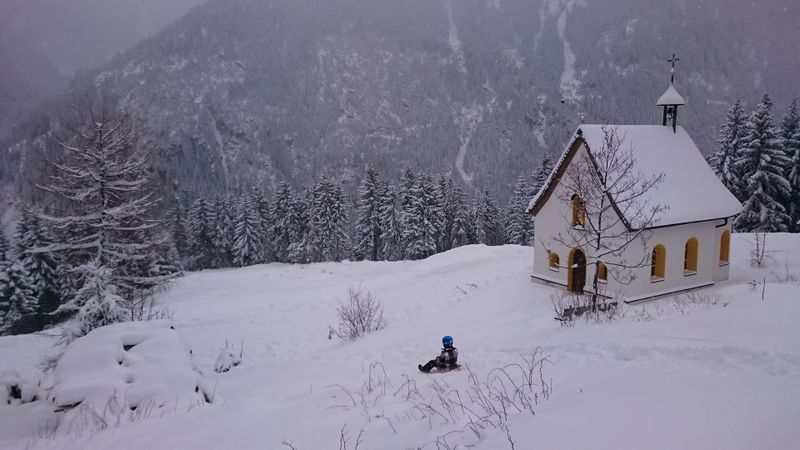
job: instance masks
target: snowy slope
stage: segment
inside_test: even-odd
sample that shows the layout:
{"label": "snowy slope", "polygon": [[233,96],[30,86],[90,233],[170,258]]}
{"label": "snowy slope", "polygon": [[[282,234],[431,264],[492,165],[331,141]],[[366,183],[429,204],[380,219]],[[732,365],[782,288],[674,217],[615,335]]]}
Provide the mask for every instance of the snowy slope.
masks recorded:
{"label": "snowy slope", "polygon": [[[54,418],[47,405],[0,406],[0,448],[184,448],[217,449],[259,448],[300,450],[338,447],[343,425],[352,449],[361,430],[361,449],[431,448],[474,444],[480,449],[516,448],[579,449],[643,448],[654,449],[800,449],[800,328],[796,324],[800,309],[797,292],[800,263],[800,238],[789,235],[770,235],[768,245],[775,250],[765,270],[750,269],[748,262],[749,236],[734,235],[732,281],[704,291],[710,301],[677,303],[673,298],[628,309],[624,318],[610,323],[579,323],[566,329],[552,319],[551,296],[556,290],[529,282],[533,251],[523,247],[465,247],[421,261],[388,263],[351,262],[294,266],[277,264],[189,274],[162,298],[174,312],[174,323],[192,349],[196,364],[216,386],[214,403],[80,436],[43,432]],[[479,380],[486,380],[491,370],[530,357],[539,345],[550,358],[543,375],[554,386],[551,398],[532,407],[536,414],[510,411],[507,433],[487,426],[478,437],[465,429],[466,414],[436,407],[437,389],[466,396],[470,386],[469,371],[432,375],[417,373],[415,365],[435,355],[442,334],[453,334],[461,357]],[[335,325],[335,308],[349,287],[360,285],[372,291],[384,305],[389,327],[352,344],[328,339],[328,325]],[[38,353],[52,340],[45,336],[0,337],[0,372],[11,367],[31,375]],[[210,371],[225,341],[244,346],[243,364],[223,375]],[[764,302],[760,287],[752,288],[746,282],[767,278]],[[419,407],[426,402],[444,415],[423,415]],[[412,386],[425,401],[405,400]]]}

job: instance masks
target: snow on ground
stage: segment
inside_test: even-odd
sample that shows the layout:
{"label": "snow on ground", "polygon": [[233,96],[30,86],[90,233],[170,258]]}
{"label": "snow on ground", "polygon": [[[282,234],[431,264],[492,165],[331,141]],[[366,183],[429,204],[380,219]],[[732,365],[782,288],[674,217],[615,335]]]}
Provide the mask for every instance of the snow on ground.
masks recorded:
{"label": "snow on ground", "polygon": [[[627,309],[624,318],[601,324],[579,320],[574,327],[562,327],[552,318],[551,297],[557,290],[529,282],[533,256],[530,248],[469,246],[414,262],[351,262],[307,265],[269,265],[192,273],[180,280],[161,300],[174,312],[174,324],[193,351],[194,361],[214,387],[214,404],[149,417],[80,436],[47,432],[54,414],[42,403],[0,407],[0,448],[200,448],[260,448],[301,450],[338,447],[343,426],[349,440],[344,448],[352,449],[361,430],[361,449],[428,448],[475,444],[478,449],[516,448],[579,449],[645,448],[652,449],[800,449],[800,302],[797,293],[800,264],[800,236],[770,234],[767,245],[772,249],[766,270],[749,268],[748,236],[734,235],[731,281],[702,291],[696,302],[671,298]],[[510,411],[507,432],[487,426],[476,436],[465,427],[466,415],[436,403],[437,391],[465,397],[470,387],[470,371],[428,375],[417,372],[416,365],[436,355],[441,335],[453,334],[461,359],[480,381],[495,368],[522,361],[541,346],[550,358],[542,370],[553,388],[551,398],[532,406],[536,414]],[[373,292],[385,307],[389,327],[350,344],[328,339],[328,326],[335,326],[335,310],[348,288],[360,286]],[[36,360],[54,338],[38,335],[0,338],[0,371],[12,368],[31,376]],[[225,343],[245,346],[242,365],[220,375],[210,370]],[[767,279],[762,302],[762,287],[747,283]],[[422,413],[427,404],[443,415]],[[424,400],[406,400],[412,389]]]}

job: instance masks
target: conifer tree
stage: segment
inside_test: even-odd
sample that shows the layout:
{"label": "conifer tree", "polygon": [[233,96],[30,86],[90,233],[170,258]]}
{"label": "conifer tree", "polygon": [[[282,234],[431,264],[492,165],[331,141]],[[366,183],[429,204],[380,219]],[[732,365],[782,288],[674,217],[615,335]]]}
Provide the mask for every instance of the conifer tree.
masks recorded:
{"label": "conifer tree", "polygon": [[349,251],[349,239],[346,229],[348,216],[346,206],[346,200],[340,184],[333,182],[328,175],[324,175],[314,184],[309,211],[310,226],[309,233],[310,254],[312,262],[333,261],[339,261],[345,258]]}
{"label": "conifer tree", "polygon": [[450,248],[454,248],[466,245],[478,243],[472,226],[471,211],[467,206],[465,202],[465,195],[459,186],[453,186],[450,196],[450,200],[453,212],[453,223],[451,233],[451,241]]}
{"label": "conifer tree", "polygon": [[182,203],[176,196],[169,223],[171,234],[171,240],[180,266],[183,267],[189,254],[189,249],[186,226],[186,214]]}
{"label": "conifer tree", "polygon": [[784,206],[780,203],[780,199],[789,197],[791,189],[785,175],[790,162],[783,152],[781,140],[771,115],[772,102],[767,93],[747,121],[747,129],[742,145],[740,157],[735,165],[746,177],[747,184],[746,189],[747,197],[743,205],[743,210],[734,222],[736,229],[742,231],[775,232],[787,231],[790,219]]}
{"label": "conifer tree", "polygon": [[429,175],[421,175],[414,186],[406,192],[406,205],[404,211],[404,217],[401,232],[401,238],[404,243],[405,259],[421,259],[436,254],[438,233],[441,228],[440,219],[433,190],[433,184]]}
{"label": "conifer tree", "polygon": [[533,180],[530,187],[531,199],[538,194],[539,190],[545,185],[553,169],[553,163],[549,156],[544,156],[541,160],[539,166],[534,172],[532,179]]}
{"label": "conifer tree", "polygon": [[381,209],[380,184],[377,171],[370,165],[367,170],[365,178],[361,181],[358,194],[357,219],[355,231],[356,235],[356,244],[355,253],[357,258],[375,261],[381,259],[383,246],[381,239],[380,207]]}
{"label": "conifer tree", "polygon": [[488,190],[484,190],[478,201],[476,208],[476,225],[479,242],[491,246],[501,245],[505,243],[505,239],[503,227],[504,220],[501,215],[494,198]]}
{"label": "conifer tree", "polygon": [[402,240],[400,228],[400,221],[396,206],[396,194],[393,187],[387,181],[380,183],[379,190],[379,224],[381,231],[380,241],[382,245],[380,253],[383,260],[397,260],[402,258]]}
{"label": "conifer tree", "polygon": [[727,113],[726,120],[720,129],[718,142],[719,146],[709,159],[709,163],[712,169],[728,190],[742,202],[745,198],[745,181],[740,169],[736,163],[740,158],[745,135],[747,118],[742,107],[741,101],[738,97]]}
{"label": "conifer tree", "polygon": [[437,253],[447,251],[452,248],[452,231],[454,219],[454,212],[452,202],[452,190],[453,186],[452,179],[440,175],[433,188],[433,197],[436,208],[438,227],[437,234]]}
{"label": "conifer tree", "polygon": [[257,198],[254,196],[242,196],[239,205],[235,222],[235,232],[233,238],[233,256],[234,264],[241,267],[256,264],[263,261],[262,257],[264,253],[263,247],[265,240],[263,234],[263,225],[257,205]]}
{"label": "conifer tree", "polygon": [[290,244],[288,250],[288,258],[290,262],[297,263],[308,263],[313,261],[312,259],[314,252],[311,230],[312,225],[310,223],[312,213],[310,209],[313,204],[313,194],[311,190],[307,190],[303,195],[294,197],[290,207],[290,213],[288,217],[288,228],[290,231]]}
{"label": "conifer tree", "polygon": [[446,186],[441,187],[436,183],[434,183],[433,179],[430,175],[426,174],[420,178],[420,187],[427,193],[425,205],[428,217],[428,223],[429,231],[434,240],[434,249],[433,254],[444,251],[442,243],[444,237],[445,217],[444,207]]}
{"label": "conifer tree", "polygon": [[518,177],[512,197],[507,210],[506,234],[509,243],[520,245],[529,245],[533,236],[533,224],[532,217],[527,212],[527,207],[532,197],[530,193],[532,190],[529,177],[522,175]]}
{"label": "conifer tree", "polygon": [[7,322],[6,317],[10,310],[9,281],[9,276],[10,262],[8,259],[8,244],[3,231],[0,227],[0,335],[6,334],[10,328],[11,324],[11,320]]}
{"label": "conifer tree", "polygon": [[[104,317],[104,313],[119,309],[127,310],[128,321],[142,316],[142,299],[162,281],[149,275],[155,248],[162,244],[152,230],[158,224],[149,217],[155,203],[149,178],[149,154],[137,145],[131,120],[126,116],[118,114],[106,99],[100,97],[98,101],[88,100],[78,108],[81,117],[70,127],[71,135],[57,142],[64,153],[58,161],[53,163],[54,175],[42,188],[61,197],[64,215],[36,214],[46,227],[56,230],[61,241],[35,251],[61,252],[79,291],[58,309],[75,315],[70,329],[89,330],[108,320],[115,321],[120,315]],[[101,274],[107,289],[98,292],[102,295],[115,292],[97,300],[109,307],[94,311],[88,311],[97,304],[86,302],[87,298],[80,295]],[[65,338],[76,335],[68,332]]]}
{"label": "conifer tree", "polygon": [[538,195],[540,190],[544,187],[553,169],[553,161],[549,156],[545,155],[541,160],[537,168],[532,175],[532,181],[529,187],[529,200],[525,207],[529,226],[528,243],[532,244],[535,234],[535,219],[528,209],[532,200]]}
{"label": "conifer tree", "polygon": [[213,267],[217,268],[224,267],[231,267],[233,260],[233,238],[235,230],[234,222],[235,214],[234,205],[232,199],[226,196],[226,197],[219,199],[215,202],[216,219],[213,238],[214,256]]}
{"label": "conifer tree", "polygon": [[83,274],[84,281],[77,293],[66,302],[60,306],[57,312],[72,315],[75,319],[64,330],[63,341],[69,343],[96,328],[131,319],[131,311],[125,307],[127,301],[119,295],[113,280],[113,273],[110,268],[97,264],[96,260],[78,268]]}
{"label": "conifer tree", "polygon": [[291,187],[287,182],[281,182],[275,194],[271,214],[269,235],[271,239],[271,246],[274,258],[279,262],[289,262],[289,252],[293,237],[295,232],[293,228],[295,221],[293,217],[295,209],[295,202]]}
{"label": "conifer tree", "polygon": [[52,245],[51,237],[46,233],[35,215],[24,210],[17,227],[16,242],[20,264],[27,273],[36,303],[35,313],[28,316],[25,325],[25,329],[20,332],[29,332],[38,331],[55,321],[51,314],[58,308],[61,302],[60,285],[56,259],[53,253],[30,251]]}
{"label": "conifer tree", "polygon": [[18,260],[12,260],[8,263],[5,273],[5,288],[0,294],[0,334],[16,334],[34,331],[31,322],[36,312],[37,304],[36,292],[32,284],[28,273]]}
{"label": "conifer tree", "polygon": [[447,178],[440,176],[437,183],[435,191],[435,195],[437,202],[440,206],[441,210],[441,219],[442,225],[437,244],[437,252],[449,251],[452,247],[453,237],[453,230],[455,215],[455,211],[453,201],[453,183],[451,178]]}
{"label": "conifer tree", "polygon": [[409,242],[405,239],[412,234],[406,230],[413,226],[411,222],[414,221],[412,217],[415,212],[414,200],[413,197],[417,188],[417,175],[409,168],[405,168],[401,175],[397,193],[399,226],[401,235],[400,247],[398,251],[398,259],[404,259],[408,258],[408,250]]}
{"label": "conifer tree", "polygon": [[257,212],[257,216],[259,223],[259,235],[262,242],[260,243],[261,253],[259,257],[259,262],[269,262],[275,260],[272,254],[270,233],[272,216],[269,203],[265,194],[261,189],[254,188],[252,191],[253,205]]}
{"label": "conifer tree", "polygon": [[190,256],[189,266],[194,270],[206,269],[213,267],[214,253],[214,244],[216,221],[216,215],[212,209],[211,205],[204,196],[200,196],[193,202],[188,215],[189,254]]}
{"label": "conifer tree", "polygon": [[787,207],[790,218],[790,230],[794,232],[800,231],[800,184],[800,111],[798,111],[798,100],[794,99],[785,115],[781,125],[781,134],[783,141],[783,151],[785,156],[790,159],[789,166],[787,172],[787,179],[790,185],[790,194]]}

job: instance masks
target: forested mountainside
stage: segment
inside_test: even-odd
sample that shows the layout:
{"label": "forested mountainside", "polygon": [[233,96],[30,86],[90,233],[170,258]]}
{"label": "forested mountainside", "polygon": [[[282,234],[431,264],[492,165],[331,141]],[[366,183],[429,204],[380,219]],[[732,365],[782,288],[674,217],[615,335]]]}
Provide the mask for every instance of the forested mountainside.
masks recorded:
{"label": "forested mountainside", "polygon": [[[800,71],[800,14],[797,3],[789,0],[737,1],[735,7],[725,0],[663,2],[656,0],[559,1],[515,0],[271,0],[213,0],[118,57],[98,71],[82,74],[72,82],[72,90],[100,89],[118,98],[119,106],[137,119],[140,143],[154,150],[158,177],[168,194],[237,193],[255,185],[272,192],[282,179],[303,186],[324,170],[346,181],[360,178],[367,162],[395,178],[404,166],[449,174],[469,187],[485,187],[507,195],[519,173],[531,171],[541,153],[559,153],[582,116],[591,123],[656,123],[661,120],[655,102],[669,84],[668,56],[678,53],[676,87],[689,100],[679,119],[706,154],[712,152],[727,107],[739,96],[752,105],[768,90],[781,111],[797,92],[796,76]],[[3,146],[9,150],[0,177],[16,181],[22,196],[32,195],[29,180],[43,174],[43,157],[54,145],[52,137],[62,133],[60,116],[76,96],[68,96],[53,102],[5,133]]]}

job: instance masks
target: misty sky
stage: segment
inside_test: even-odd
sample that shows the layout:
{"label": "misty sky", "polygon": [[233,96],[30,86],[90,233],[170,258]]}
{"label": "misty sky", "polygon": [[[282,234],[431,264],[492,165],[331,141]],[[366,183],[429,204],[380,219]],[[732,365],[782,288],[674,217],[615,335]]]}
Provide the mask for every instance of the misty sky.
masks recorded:
{"label": "misty sky", "polygon": [[1,0],[0,8],[0,61],[12,63],[17,59],[36,57],[43,59],[39,64],[51,63],[59,74],[68,77],[80,68],[95,67],[104,63],[116,52],[122,51],[180,17],[204,0]]}

